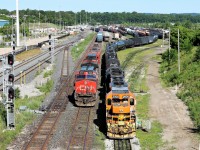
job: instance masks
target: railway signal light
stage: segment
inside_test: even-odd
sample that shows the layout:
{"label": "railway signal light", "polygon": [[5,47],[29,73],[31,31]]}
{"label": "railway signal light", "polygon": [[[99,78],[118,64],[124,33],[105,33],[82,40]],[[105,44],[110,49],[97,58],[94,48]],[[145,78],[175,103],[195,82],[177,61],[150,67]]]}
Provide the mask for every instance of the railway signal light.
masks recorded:
{"label": "railway signal light", "polygon": [[9,54],[8,57],[8,63],[9,65],[13,65],[14,63],[14,58],[13,54]]}
{"label": "railway signal light", "polygon": [[15,41],[13,41],[13,50],[15,50]]}
{"label": "railway signal light", "polygon": [[14,81],[14,75],[13,74],[9,74],[8,79],[8,81],[13,83]]}
{"label": "railway signal light", "polygon": [[14,99],[15,93],[14,89],[11,87],[10,87],[8,91],[8,98],[10,99]]}
{"label": "railway signal light", "polygon": [[49,34],[49,39],[51,39],[51,34]]}
{"label": "railway signal light", "polygon": [[49,51],[51,51],[51,47],[49,47]]}

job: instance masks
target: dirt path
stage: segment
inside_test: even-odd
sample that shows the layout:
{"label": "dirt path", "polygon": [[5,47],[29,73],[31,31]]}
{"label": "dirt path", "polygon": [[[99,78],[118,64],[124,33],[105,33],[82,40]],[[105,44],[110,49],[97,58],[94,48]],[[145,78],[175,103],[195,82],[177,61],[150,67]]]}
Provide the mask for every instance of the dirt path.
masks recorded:
{"label": "dirt path", "polygon": [[[196,137],[194,133],[192,133],[193,124],[190,118],[189,117],[189,113],[187,110],[187,108],[182,101],[177,98],[174,92],[167,89],[162,88],[161,84],[160,83],[158,70],[159,68],[159,64],[154,60],[150,60],[147,75],[147,83],[150,90],[151,97],[150,102],[150,115],[152,120],[157,120],[162,124],[163,128],[163,141],[167,143],[164,145],[166,146],[161,149],[167,150],[171,149],[184,150],[198,150],[199,147],[198,142],[195,137]],[[159,49],[154,53],[160,53],[161,51]]]}

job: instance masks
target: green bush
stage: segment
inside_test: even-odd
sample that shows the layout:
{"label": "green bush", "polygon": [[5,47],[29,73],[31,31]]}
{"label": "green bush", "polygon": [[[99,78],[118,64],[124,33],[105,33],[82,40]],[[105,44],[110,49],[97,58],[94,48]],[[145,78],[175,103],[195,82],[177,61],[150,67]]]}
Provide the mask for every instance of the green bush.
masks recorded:
{"label": "green bush", "polygon": [[48,80],[47,83],[39,87],[37,87],[40,91],[45,93],[46,94],[50,92],[53,86],[53,82],[54,84],[53,80]]}
{"label": "green bush", "polygon": [[195,54],[193,61],[200,61],[200,48],[199,46]]}
{"label": "green bush", "polygon": [[5,127],[6,123],[6,111],[5,107],[1,102],[0,104],[0,120],[2,120],[2,122],[4,125]]}
{"label": "green bush", "polygon": [[15,97],[16,99],[20,98],[20,91],[18,87],[15,89]]}
{"label": "green bush", "polygon": [[43,78],[45,78],[52,75],[53,74],[53,70],[52,70],[45,72],[43,76]]}

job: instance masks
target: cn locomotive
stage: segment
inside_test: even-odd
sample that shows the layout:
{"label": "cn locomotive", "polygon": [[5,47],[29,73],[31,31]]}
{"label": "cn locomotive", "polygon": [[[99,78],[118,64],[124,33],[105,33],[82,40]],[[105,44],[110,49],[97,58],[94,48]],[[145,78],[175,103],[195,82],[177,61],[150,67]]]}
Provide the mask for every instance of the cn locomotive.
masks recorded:
{"label": "cn locomotive", "polygon": [[79,70],[75,72],[74,94],[75,104],[78,106],[94,106],[97,99],[97,92],[99,77],[99,68],[101,61],[101,44],[97,43],[94,43],[92,47],[83,61]]}

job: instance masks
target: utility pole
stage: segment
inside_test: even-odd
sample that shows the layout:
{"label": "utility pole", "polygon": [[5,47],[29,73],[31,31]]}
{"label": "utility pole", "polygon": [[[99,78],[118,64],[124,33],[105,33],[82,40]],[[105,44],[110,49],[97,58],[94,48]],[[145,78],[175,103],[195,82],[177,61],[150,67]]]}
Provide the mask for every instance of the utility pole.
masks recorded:
{"label": "utility pole", "polygon": [[169,62],[170,60],[170,48],[171,48],[170,44],[170,40],[171,32],[169,27]]}
{"label": "utility pole", "polygon": [[180,49],[179,36],[179,28],[178,30],[178,72],[180,75]]}
{"label": "utility pole", "polygon": [[33,29],[35,37],[36,39],[36,34],[35,23],[35,19],[34,22],[34,28],[33,26],[34,30]]}
{"label": "utility pole", "polygon": [[61,21],[61,15],[59,10],[60,23],[60,30],[62,30]]}
{"label": "utility pole", "polygon": [[40,10],[39,11],[39,22],[38,26],[39,26],[38,28],[40,29]]}
{"label": "utility pole", "polygon": [[90,25],[91,23],[91,12],[90,14]]}
{"label": "utility pole", "polygon": [[27,51],[26,36],[26,19],[27,15],[24,15],[23,19],[24,17],[24,39],[25,43],[24,43],[26,51]]}
{"label": "utility pole", "polygon": [[81,24],[81,11],[80,13],[80,26]]}
{"label": "utility pole", "polygon": [[76,19],[77,21],[76,16],[76,12],[75,15],[75,30],[76,28]]}
{"label": "utility pole", "polygon": [[86,13],[86,26],[87,24],[87,11]]}
{"label": "utility pole", "polygon": [[163,42],[162,47],[164,47],[164,28],[163,31]]}
{"label": "utility pole", "polygon": [[17,46],[20,46],[20,41],[19,28],[19,2],[20,1],[16,0],[16,29],[17,27],[16,31],[17,41]]}

